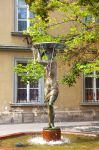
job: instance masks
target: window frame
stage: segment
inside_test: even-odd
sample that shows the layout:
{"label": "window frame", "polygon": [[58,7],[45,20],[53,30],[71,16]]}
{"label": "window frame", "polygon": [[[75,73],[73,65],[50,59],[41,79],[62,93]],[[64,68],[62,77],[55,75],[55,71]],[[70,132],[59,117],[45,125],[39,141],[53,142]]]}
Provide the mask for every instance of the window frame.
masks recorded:
{"label": "window frame", "polygon": [[82,104],[88,105],[86,104],[93,105],[99,105],[99,100],[97,100],[96,96],[97,98],[96,90],[97,92],[97,88],[98,90],[99,88],[96,87],[96,79],[98,79],[94,76],[96,76],[96,71],[93,72],[93,78],[92,76],[93,79],[92,80],[93,84],[92,88],[89,88],[93,90],[93,99],[91,100],[87,100],[85,97],[85,93],[87,88],[85,86],[85,80],[86,78],[83,74],[83,97]]}
{"label": "window frame", "polygon": [[[13,104],[14,104],[18,105],[16,104],[21,105],[34,105],[38,104],[36,105],[41,104],[39,105],[44,104],[44,78],[43,76],[40,80],[39,78],[39,83],[38,90],[39,94],[38,101],[33,100],[35,101],[33,102],[32,100],[32,102],[28,99],[27,98],[27,102],[24,103],[20,102],[18,104],[17,97],[17,91],[18,87],[17,86],[18,78],[16,73],[14,73],[14,85],[12,86],[14,86],[13,90],[14,88],[13,95]],[[33,58],[14,58],[14,68],[16,66],[18,62],[19,62],[25,63],[29,60]],[[28,91],[29,89],[29,88],[26,90]],[[28,92],[27,96],[29,94]],[[28,84],[27,86],[28,87]]]}
{"label": "window frame", "polygon": [[[25,30],[19,31],[18,28],[18,21],[21,20],[28,22],[27,23],[27,25],[26,30],[30,25],[30,20],[29,22],[30,15],[29,6],[27,4],[23,6],[24,5],[18,5],[18,0],[15,0],[14,6],[15,10],[15,12],[14,19],[15,17],[14,21],[15,19],[14,24],[15,24],[14,27],[14,31],[17,32],[21,32],[21,33]],[[25,19],[18,19],[18,8],[26,8],[27,12],[27,18]]]}

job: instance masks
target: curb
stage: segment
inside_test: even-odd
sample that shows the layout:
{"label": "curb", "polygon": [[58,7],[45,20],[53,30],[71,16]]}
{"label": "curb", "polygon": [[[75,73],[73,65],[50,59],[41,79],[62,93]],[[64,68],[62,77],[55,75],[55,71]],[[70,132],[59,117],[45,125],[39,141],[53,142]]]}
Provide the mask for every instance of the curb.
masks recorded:
{"label": "curb", "polygon": [[[8,138],[14,136],[23,135],[32,134],[36,135],[34,134],[38,135],[36,134],[40,134],[43,132],[41,131],[29,131],[31,132],[28,131],[26,132],[21,132],[9,134],[0,136],[0,139],[3,139]],[[86,136],[99,138],[99,134],[93,134],[87,133],[77,132],[65,131],[60,132],[63,134],[70,134],[77,135]]]}
{"label": "curb", "polygon": [[30,132],[26,131],[28,132],[21,132],[9,134],[0,136],[0,139],[8,138],[14,136],[22,135],[33,134],[40,134],[41,132],[40,131],[36,131]]}

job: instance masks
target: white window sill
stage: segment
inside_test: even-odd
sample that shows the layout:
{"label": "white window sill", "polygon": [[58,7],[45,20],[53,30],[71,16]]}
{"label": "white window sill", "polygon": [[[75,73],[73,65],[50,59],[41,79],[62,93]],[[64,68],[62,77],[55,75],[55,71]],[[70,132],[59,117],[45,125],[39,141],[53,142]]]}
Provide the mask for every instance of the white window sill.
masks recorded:
{"label": "white window sill", "polygon": [[13,107],[18,107],[16,106],[20,107],[23,106],[21,107],[27,106],[31,106],[29,107],[33,106],[31,107],[42,106],[40,107],[47,106],[45,104],[35,103],[11,103],[10,105]]}
{"label": "white window sill", "polygon": [[10,33],[12,34],[10,35],[14,36],[18,36],[22,37],[27,36],[23,34],[23,32],[14,31]]}
{"label": "white window sill", "polygon": [[80,104],[84,106],[85,105],[99,105],[99,100],[95,101],[89,100],[91,101],[84,101]]}

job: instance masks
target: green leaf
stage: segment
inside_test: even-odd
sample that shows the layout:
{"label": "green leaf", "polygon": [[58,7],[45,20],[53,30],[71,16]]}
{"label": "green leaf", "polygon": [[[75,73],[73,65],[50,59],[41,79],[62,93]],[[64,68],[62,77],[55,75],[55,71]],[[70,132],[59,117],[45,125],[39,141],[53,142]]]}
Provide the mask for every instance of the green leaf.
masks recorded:
{"label": "green leaf", "polygon": [[14,69],[14,70],[18,75],[19,76],[21,77],[21,80],[27,83],[29,81],[33,82],[40,79],[43,75],[44,77],[44,73],[45,71],[44,66],[38,63],[33,61],[29,61],[26,66],[21,65],[23,64],[18,64]]}

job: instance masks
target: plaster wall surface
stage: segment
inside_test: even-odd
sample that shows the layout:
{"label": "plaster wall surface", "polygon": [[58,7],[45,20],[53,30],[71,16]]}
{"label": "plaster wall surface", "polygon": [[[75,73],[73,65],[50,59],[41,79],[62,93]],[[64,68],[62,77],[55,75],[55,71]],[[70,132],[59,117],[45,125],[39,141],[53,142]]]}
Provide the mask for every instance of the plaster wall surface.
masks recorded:
{"label": "plaster wall surface", "polygon": [[14,51],[16,52],[8,51],[10,52],[4,51],[0,51],[0,111],[4,110],[4,108],[5,110],[7,106],[9,110],[10,103],[14,102],[13,101],[14,85],[13,86],[14,78],[14,58],[22,58],[31,57],[32,55],[32,53],[22,52],[18,52]]}
{"label": "plaster wall surface", "polygon": [[0,3],[0,23],[1,21],[0,26],[0,45],[26,45],[26,40],[25,42],[24,38],[10,35],[12,34],[10,33],[16,30],[14,28],[15,24],[15,20],[14,15],[15,17],[14,4],[14,0],[1,0]]}

